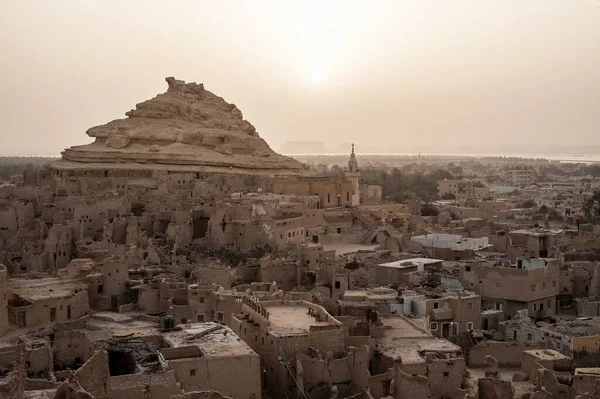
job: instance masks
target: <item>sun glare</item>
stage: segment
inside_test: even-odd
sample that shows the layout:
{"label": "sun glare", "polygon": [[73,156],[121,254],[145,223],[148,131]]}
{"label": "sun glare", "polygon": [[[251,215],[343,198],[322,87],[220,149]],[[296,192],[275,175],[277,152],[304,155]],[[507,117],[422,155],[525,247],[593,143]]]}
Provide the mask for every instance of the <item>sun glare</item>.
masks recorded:
{"label": "sun glare", "polygon": [[322,73],[320,72],[313,72],[311,75],[311,80],[315,82],[317,82],[322,81],[324,77]]}

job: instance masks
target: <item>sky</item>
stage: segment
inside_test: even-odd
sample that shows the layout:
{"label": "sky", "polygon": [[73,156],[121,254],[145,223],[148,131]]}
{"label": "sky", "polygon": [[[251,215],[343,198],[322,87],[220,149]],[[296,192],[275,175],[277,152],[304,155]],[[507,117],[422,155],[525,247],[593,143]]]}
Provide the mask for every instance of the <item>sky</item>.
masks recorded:
{"label": "sky", "polygon": [[235,103],[264,139],[276,150],[286,141],[322,141],[329,149],[351,141],[364,148],[424,150],[436,147],[501,148],[506,145],[522,147],[529,153],[537,147],[571,145],[600,146],[600,0],[493,0],[294,1],[112,0],[0,0],[0,155],[58,155],[63,148],[93,141],[84,133],[88,128],[121,118],[138,103],[166,90],[165,76],[200,83],[229,102]]}

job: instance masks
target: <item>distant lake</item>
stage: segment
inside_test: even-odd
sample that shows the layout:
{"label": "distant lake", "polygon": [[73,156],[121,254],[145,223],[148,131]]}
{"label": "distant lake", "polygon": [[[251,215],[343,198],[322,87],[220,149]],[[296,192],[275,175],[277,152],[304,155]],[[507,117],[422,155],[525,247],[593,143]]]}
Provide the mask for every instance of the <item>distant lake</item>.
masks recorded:
{"label": "distant lake", "polygon": [[[420,155],[423,157],[431,156],[436,157],[467,157],[480,158],[501,157],[531,159],[545,159],[551,161],[558,161],[568,163],[596,163],[600,162],[600,154],[499,154],[477,153],[467,153],[463,154],[457,153],[421,153]],[[358,153],[357,156],[388,156],[415,157],[419,155],[418,153],[399,153],[395,154],[391,153]],[[346,154],[331,154],[284,154],[291,156],[335,156],[348,155]]]}

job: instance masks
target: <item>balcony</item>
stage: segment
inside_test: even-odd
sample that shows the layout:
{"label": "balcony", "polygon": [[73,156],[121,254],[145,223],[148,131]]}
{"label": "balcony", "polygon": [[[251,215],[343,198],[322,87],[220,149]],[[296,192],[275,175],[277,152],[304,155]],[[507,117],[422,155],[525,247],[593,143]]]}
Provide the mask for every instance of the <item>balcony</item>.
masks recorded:
{"label": "balcony", "polygon": [[445,320],[450,320],[454,318],[453,311],[451,308],[442,308],[438,309],[433,309],[430,314],[430,320],[432,321]]}

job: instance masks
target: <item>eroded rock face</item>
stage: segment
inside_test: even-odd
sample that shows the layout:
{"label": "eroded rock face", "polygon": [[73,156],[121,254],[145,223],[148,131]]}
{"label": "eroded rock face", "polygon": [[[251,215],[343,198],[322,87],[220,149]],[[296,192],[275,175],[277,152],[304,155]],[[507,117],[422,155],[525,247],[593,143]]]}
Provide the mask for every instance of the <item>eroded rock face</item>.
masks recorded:
{"label": "eroded rock face", "polygon": [[114,148],[119,149],[127,147],[129,144],[130,140],[128,136],[124,134],[117,133],[110,136],[106,139],[106,146]]}
{"label": "eroded rock face", "polygon": [[307,166],[291,158],[275,153],[258,134],[254,126],[243,118],[241,111],[233,104],[204,89],[203,84],[189,83],[171,77],[167,78],[168,91],[136,105],[136,109],[126,112],[128,118],[115,120],[103,125],[90,128],[86,133],[96,141],[84,146],[71,147],[63,152],[63,159],[49,166],[58,169],[94,169],[93,164],[100,169],[107,168],[127,169],[130,162],[138,170],[146,164],[147,168],[177,171],[217,171],[221,168],[228,173],[270,173],[282,175],[303,174],[308,170]]}

